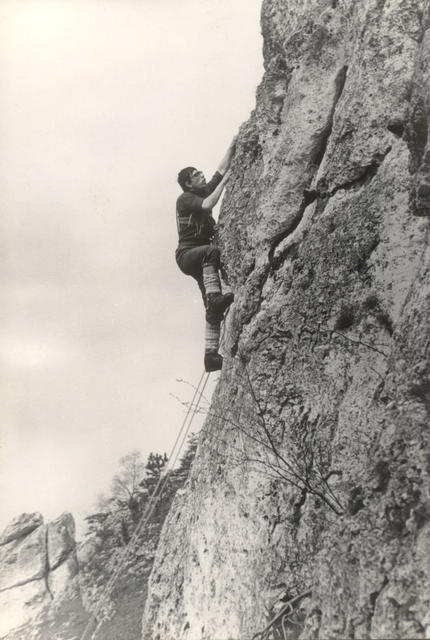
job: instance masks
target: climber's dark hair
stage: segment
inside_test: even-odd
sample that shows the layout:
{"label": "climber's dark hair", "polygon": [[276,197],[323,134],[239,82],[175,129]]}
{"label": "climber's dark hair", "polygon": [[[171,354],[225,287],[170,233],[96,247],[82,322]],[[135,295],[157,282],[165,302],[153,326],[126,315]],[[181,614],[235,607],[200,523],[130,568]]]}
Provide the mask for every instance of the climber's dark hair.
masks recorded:
{"label": "climber's dark hair", "polygon": [[192,172],[196,170],[194,167],[188,167],[184,168],[179,172],[177,180],[183,191],[187,191],[187,188],[186,183],[188,182]]}

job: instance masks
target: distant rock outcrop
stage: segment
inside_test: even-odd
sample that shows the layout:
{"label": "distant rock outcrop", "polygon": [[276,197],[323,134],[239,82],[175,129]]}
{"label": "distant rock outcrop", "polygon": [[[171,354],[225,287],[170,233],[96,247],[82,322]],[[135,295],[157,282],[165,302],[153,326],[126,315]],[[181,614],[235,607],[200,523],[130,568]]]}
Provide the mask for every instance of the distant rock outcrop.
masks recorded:
{"label": "distant rock outcrop", "polygon": [[24,513],[13,519],[5,529],[0,537],[0,547],[15,540],[22,538],[30,533],[43,524],[43,516],[39,513],[28,514]]}
{"label": "distant rock outcrop", "polygon": [[265,0],[262,7],[265,71],[251,119],[241,128],[231,177],[218,228],[226,279],[235,292],[224,335],[225,365],[202,433],[188,488],[175,501],[163,531],[150,583],[142,636],[144,640],[250,639],[272,621],[280,638],[428,638],[430,633],[429,417],[430,411],[430,250],[428,242],[430,203],[429,109],[430,105],[430,6],[426,0]]}
{"label": "distant rock outcrop", "polygon": [[73,640],[84,627],[88,616],[82,605],[79,583],[77,578],[78,568],[75,546],[75,526],[71,514],[64,514],[54,521],[44,525],[41,513],[23,514],[11,522],[0,537],[0,609],[3,613],[0,617],[0,637],[10,640],[47,640],[58,636],[65,640]]}

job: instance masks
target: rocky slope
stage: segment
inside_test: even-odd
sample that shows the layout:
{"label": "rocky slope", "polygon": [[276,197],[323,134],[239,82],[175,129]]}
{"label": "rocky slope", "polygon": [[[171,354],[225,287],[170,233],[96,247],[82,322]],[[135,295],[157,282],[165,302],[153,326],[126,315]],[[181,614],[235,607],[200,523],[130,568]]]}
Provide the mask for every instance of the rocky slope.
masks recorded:
{"label": "rocky slope", "polygon": [[[141,632],[141,621],[149,577],[161,529],[176,493],[186,482],[195,453],[197,436],[191,433],[179,463],[174,469],[168,469],[159,488],[160,473],[165,469],[167,455],[150,453],[145,463],[138,451],[122,458],[119,472],[116,476],[127,493],[113,491],[100,502],[98,511],[86,517],[86,528],[83,540],[76,543],[74,517],[66,513],[55,520],[45,524],[40,513],[23,514],[14,519],[0,536],[0,638],[7,640],[75,640],[95,638],[106,640],[139,640]],[[149,504],[153,506],[150,520],[136,532],[136,527],[146,512]],[[111,588],[106,588],[120,563],[122,568]],[[158,486],[156,503],[148,500]]]}
{"label": "rocky slope", "polygon": [[70,514],[64,514],[54,521],[45,524],[40,513],[22,514],[9,525],[0,538],[0,638],[7,640],[80,640],[85,630],[88,639],[96,626],[90,612],[97,611],[100,624],[96,637],[105,640],[136,640],[140,637],[141,621],[148,580],[162,523],[171,501],[171,495],[157,507],[152,521],[139,536],[112,590],[102,599],[107,584],[128,543],[121,534],[127,525],[133,531],[133,522],[125,511],[106,514],[95,514],[88,519],[93,520],[102,516],[102,524],[92,527],[82,542],[76,544],[74,519]]}
{"label": "rocky slope", "polygon": [[224,343],[225,365],[199,445],[188,488],[176,500],[164,528],[152,574],[142,633],[144,640],[249,639],[283,610],[274,627],[286,638],[430,638],[429,416],[430,406],[430,298],[428,228],[430,189],[429,107],[430,9],[427,0],[264,0],[262,9],[265,73],[250,120],[241,128],[233,170],[219,224],[225,278],[237,296],[226,321]]}

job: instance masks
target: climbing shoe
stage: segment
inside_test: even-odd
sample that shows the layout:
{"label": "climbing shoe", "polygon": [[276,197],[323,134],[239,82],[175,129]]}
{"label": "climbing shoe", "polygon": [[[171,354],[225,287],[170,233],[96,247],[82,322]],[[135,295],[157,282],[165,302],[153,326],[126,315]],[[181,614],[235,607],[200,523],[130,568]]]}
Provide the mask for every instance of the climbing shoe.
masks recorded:
{"label": "climbing shoe", "polygon": [[219,322],[223,320],[223,315],[226,310],[232,303],[234,299],[234,294],[232,293],[223,294],[217,293],[212,294],[207,294],[207,307],[206,318],[208,322]]}
{"label": "climbing shoe", "polygon": [[212,351],[205,352],[204,360],[205,372],[213,372],[222,369],[223,360],[222,356],[216,352]]}

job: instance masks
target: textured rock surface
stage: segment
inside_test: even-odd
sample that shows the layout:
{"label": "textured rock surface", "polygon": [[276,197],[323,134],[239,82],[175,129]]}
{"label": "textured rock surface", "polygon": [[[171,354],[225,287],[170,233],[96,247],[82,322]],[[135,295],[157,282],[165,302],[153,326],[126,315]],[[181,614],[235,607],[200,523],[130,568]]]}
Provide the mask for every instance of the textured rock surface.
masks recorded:
{"label": "textured rock surface", "polygon": [[[0,620],[0,638],[9,638],[9,633],[22,631],[21,638],[29,637],[28,630],[31,623],[43,609],[49,605],[50,598],[43,581],[38,580],[0,592],[0,606],[2,613]],[[19,634],[15,637],[19,638]]]}
{"label": "textured rock surface", "polygon": [[79,636],[89,616],[83,608],[77,575],[78,571],[74,537],[75,527],[71,514],[64,514],[54,521],[44,526],[41,514],[24,514],[9,524],[1,538],[6,541],[0,548],[0,609],[3,613],[0,617],[0,637],[9,640],[47,640],[60,637],[64,640],[71,640]]}
{"label": "textured rock surface", "polygon": [[75,526],[73,518],[70,514],[64,514],[54,521],[49,523],[47,527],[47,544],[49,568],[53,570],[59,566],[75,548]]}
{"label": "textured rock surface", "polygon": [[287,638],[430,638],[429,459],[430,366],[430,252],[428,244],[430,201],[429,101],[430,11],[426,0],[264,0],[262,11],[265,69],[255,111],[240,132],[234,166],[219,225],[226,279],[237,295],[227,319],[224,342],[225,364],[204,429],[187,491],[178,496],[164,528],[151,580],[142,633],[144,640],[245,639],[262,629],[288,598],[308,594],[297,601],[296,626],[286,624]]}
{"label": "textured rock surface", "polygon": [[0,537],[0,545],[3,545],[14,540],[21,538],[29,534],[43,523],[43,516],[39,513],[30,513],[32,514],[23,513],[12,520],[2,533]]}
{"label": "textured rock surface", "polygon": [[35,580],[40,579],[44,576],[47,562],[46,537],[46,528],[42,525],[24,537],[6,544],[1,547],[0,556],[0,591]]}

